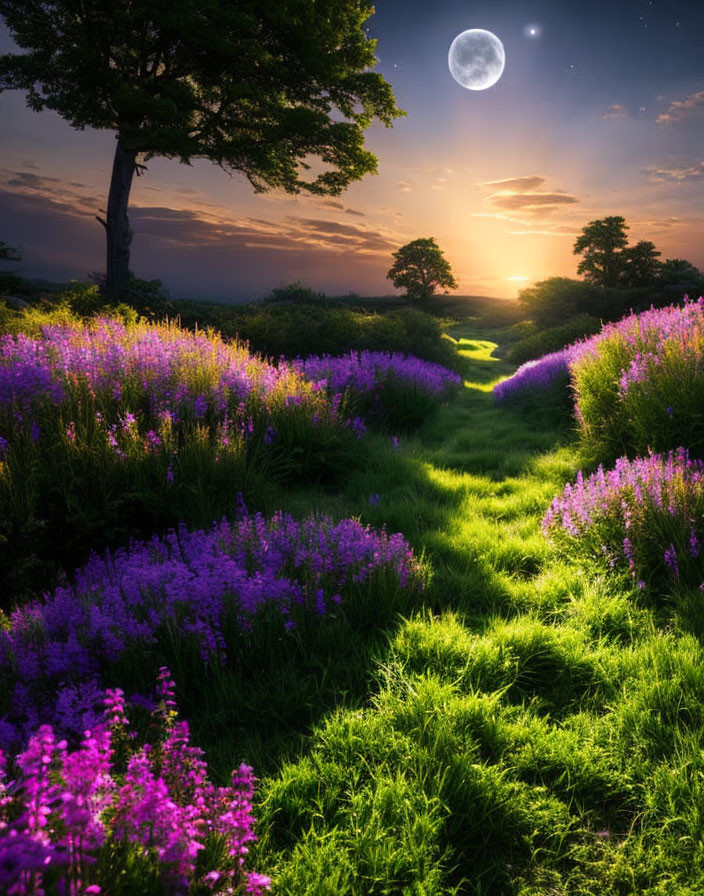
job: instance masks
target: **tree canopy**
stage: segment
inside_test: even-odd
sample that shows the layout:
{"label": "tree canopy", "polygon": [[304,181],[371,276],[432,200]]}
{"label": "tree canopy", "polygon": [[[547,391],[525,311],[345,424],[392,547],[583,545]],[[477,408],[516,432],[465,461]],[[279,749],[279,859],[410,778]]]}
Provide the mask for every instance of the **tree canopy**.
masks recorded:
{"label": "tree canopy", "polygon": [[[166,156],[187,164],[194,158],[206,158],[225,169],[244,173],[257,193],[271,188],[337,195],[351,182],[376,171],[377,158],[363,146],[363,132],[376,117],[388,127],[399,114],[390,85],[372,68],[376,41],[368,37],[363,25],[373,12],[370,0],[278,0],[270,3],[248,0],[133,0],[128,5],[96,0],[0,0],[0,10],[15,41],[26,53],[0,55],[0,90],[19,89],[27,91],[27,103],[33,110],[53,109],[79,130],[88,127],[115,130],[117,141],[106,219],[100,219],[108,236],[108,289],[114,289],[127,280],[130,238],[126,210],[133,174],[142,168],[136,157]],[[318,171],[307,177],[317,159]]]}
{"label": "tree canopy", "polygon": [[661,254],[652,242],[643,240],[632,246],[628,246],[627,232],[629,228],[623,216],[613,216],[589,222],[582,230],[573,247],[573,254],[583,255],[576,272],[583,275],[586,282],[599,287],[621,289],[631,289],[653,284],[659,276],[661,264],[658,260]]}
{"label": "tree canopy", "polygon": [[623,251],[627,245],[627,234],[628,226],[622,216],[613,216],[589,222],[582,230],[573,247],[573,254],[582,254],[584,258],[578,263],[577,273],[583,275],[586,282],[597,286],[617,287],[622,278],[624,267]]}
{"label": "tree canopy", "polygon": [[393,254],[395,261],[386,276],[390,279],[395,287],[405,289],[409,299],[425,303],[436,291],[438,287],[457,288],[457,284],[452,274],[450,265],[433,238],[419,238],[405,245]]}

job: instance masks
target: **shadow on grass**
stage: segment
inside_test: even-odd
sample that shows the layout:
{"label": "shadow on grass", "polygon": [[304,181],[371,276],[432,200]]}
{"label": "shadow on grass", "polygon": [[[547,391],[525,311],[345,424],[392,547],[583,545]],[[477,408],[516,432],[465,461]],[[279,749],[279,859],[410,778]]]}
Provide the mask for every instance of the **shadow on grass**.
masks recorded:
{"label": "shadow on grass", "polygon": [[[569,432],[537,413],[529,428],[520,412],[496,407],[490,391],[466,386],[412,437],[401,437],[397,450],[389,436],[370,435],[372,447],[366,467],[354,473],[336,495],[311,488],[283,491],[271,497],[266,513],[281,508],[299,517],[322,509],[337,519],[354,516],[371,525],[402,533],[431,570],[430,584],[422,594],[403,593],[395,601],[377,602],[361,596],[358,606],[350,602],[336,618],[315,619],[305,631],[286,633],[266,624],[242,641],[239,653],[226,667],[209,671],[206,680],[184,662],[174,668],[185,713],[193,722],[198,742],[205,748],[218,772],[225,775],[235,762],[246,759],[262,774],[270,774],[299,754],[316,725],[337,708],[363,708],[374,690],[378,665],[404,616],[419,610],[457,611],[481,629],[482,620],[498,613],[507,617],[518,611],[512,604],[515,577],[529,580],[541,572],[546,549],[535,532],[532,544],[519,533],[498,549],[494,506],[503,493],[516,491],[518,502],[547,502],[560,471],[544,473],[536,496],[522,496],[523,484],[507,481],[530,471],[533,479],[542,477],[531,468],[537,455],[565,444]],[[497,362],[491,356],[494,344],[479,342],[476,350],[461,349],[467,379],[490,384],[496,377]],[[476,520],[466,521],[475,503],[478,508]],[[466,537],[456,538],[457,530],[469,524]]]}

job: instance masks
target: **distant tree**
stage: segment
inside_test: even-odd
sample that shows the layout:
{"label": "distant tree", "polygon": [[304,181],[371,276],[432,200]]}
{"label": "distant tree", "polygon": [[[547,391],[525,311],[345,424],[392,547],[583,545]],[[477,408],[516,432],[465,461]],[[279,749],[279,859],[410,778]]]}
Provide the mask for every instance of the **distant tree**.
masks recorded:
{"label": "distant tree", "polygon": [[704,274],[695,266],[685,259],[668,259],[660,265],[658,281],[660,287],[666,300],[681,300],[686,294],[691,298],[697,298],[704,294]]}
{"label": "distant tree", "polygon": [[658,259],[662,255],[651,241],[640,241],[635,246],[623,248],[621,256],[624,263],[620,285],[624,288],[635,288],[654,285],[657,281],[662,264]]}
{"label": "distant tree", "polygon": [[623,250],[627,247],[627,224],[622,216],[612,216],[606,218],[589,222],[582,230],[573,247],[573,254],[582,254],[583,258],[579,263],[576,273],[584,275],[585,281],[594,285],[610,288],[619,286],[623,279],[626,260]]}
{"label": "distant tree", "polygon": [[518,299],[529,318],[542,327],[553,327],[563,324],[572,317],[581,314],[600,316],[602,309],[602,289],[588,282],[561,277],[551,277],[520,290]]}
{"label": "distant tree", "polygon": [[457,284],[452,274],[450,264],[444,257],[434,238],[419,238],[405,245],[393,254],[395,261],[386,276],[396,288],[404,288],[409,299],[425,303],[435,292],[438,287],[457,288]]}
{"label": "distant tree", "polygon": [[[27,105],[36,111],[52,108],[77,129],[88,127],[115,130],[116,144],[106,215],[98,219],[107,231],[107,294],[116,299],[128,277],[131,239],[127,211],[133,175],[144,170],[137,157],[164,156],[188,164],[195,158],[206,158],[222,168],[243,172],[257,193],[277,187],[291,193],[338,194],[353,181],[376,171],[377,158],[363,147],[363,132],[376,117],[388,127],[399,114],[391,88],[381,75],[367,70],[375,64],[375,40],[368,38],[363,25],[373,12],[370,0],[279,0],[269,3],[223,0],[171,0],[167,3],[144,0],[112,4],[99,0],[0,0],[0,10],[15,41],[25,52],[0,56],[0,89],[27,90]],[[308,156],[320,158],[324,170],[309,181],[300,175],[310,168]]]}
{"label": "distant tree", "polygon": [[0,241],[0,260],[4,260],[17,261],[21,260],[21,253],[19,248],[10,245],[3,241]]}
{"label": "distant tree", "polygon": [[263,300],[268,303],[279,303],[284,302],[298,304],[318,304],[326,301],[327,297],[323,292],[316,291],[306,285],[300,281],[284,284],[271,290],[270,294]]}

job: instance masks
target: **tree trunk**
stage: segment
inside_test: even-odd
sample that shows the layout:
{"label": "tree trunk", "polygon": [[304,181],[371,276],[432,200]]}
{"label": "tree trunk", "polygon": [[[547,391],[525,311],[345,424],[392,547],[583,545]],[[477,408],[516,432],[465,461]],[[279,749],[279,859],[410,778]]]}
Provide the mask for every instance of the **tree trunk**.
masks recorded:
{"label": "tree trunk", "polygon": [[132,233],[129,228],[127,209],[132,181],[136,168],[137,151],[125,149],[118,135],[112,171],[107,211],[107,221],[101,221],[106,228],[107,242],[106,294],[115,301],[120,298],[128,277]]}

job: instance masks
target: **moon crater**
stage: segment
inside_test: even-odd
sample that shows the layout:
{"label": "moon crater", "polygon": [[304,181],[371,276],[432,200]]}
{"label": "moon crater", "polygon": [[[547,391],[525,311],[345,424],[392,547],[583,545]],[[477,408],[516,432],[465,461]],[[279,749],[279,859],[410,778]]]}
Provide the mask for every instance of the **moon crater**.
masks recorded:
{"label": "moon crater", "polygon": [[505,51],[502,43],[493,33],[482,29],[471,29],[458,34],[451,44],[448,55],[448,65],[453,78],[464,88],[472,90],[484,90],[494,85],[502,75],[505,65]]}

